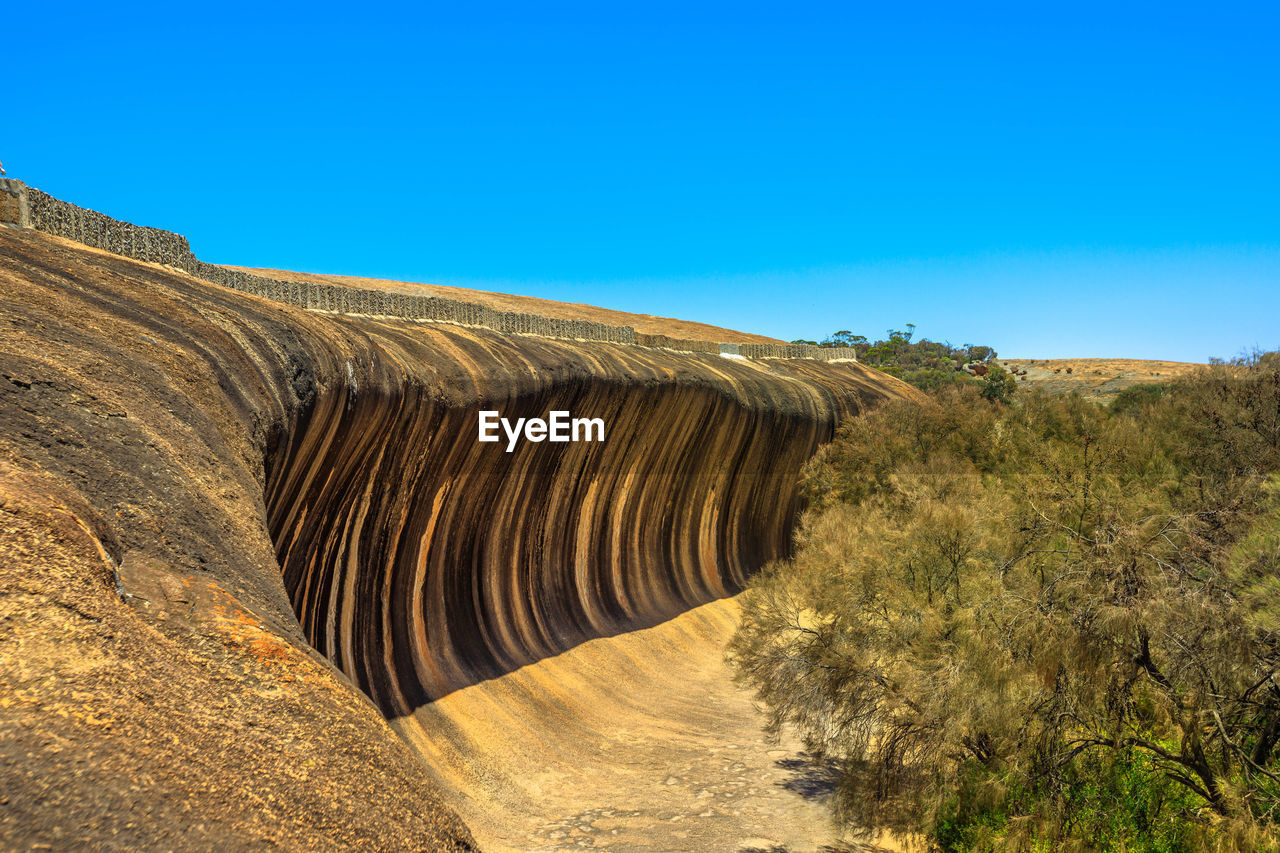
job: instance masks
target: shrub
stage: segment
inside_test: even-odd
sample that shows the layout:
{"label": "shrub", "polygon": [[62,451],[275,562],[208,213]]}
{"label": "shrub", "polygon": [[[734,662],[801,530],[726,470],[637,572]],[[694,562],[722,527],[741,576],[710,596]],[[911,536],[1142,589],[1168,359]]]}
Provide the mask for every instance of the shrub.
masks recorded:
{"label": "shrub", "polygon": [[1261,356],[1215,367],[1147,398],[1140,418],[1071,397],[1031,394],[1010,407],[969,385],[944,387],[926,404],[899,402],[848,422],[803,472],[810,507],[802,520],[795,557],[763,570],[744,596],[743,620],[729,650],[737,672],[769,710],[771,727],[795,726],[811,749],[841,768],[835,809],[845,823],[922,835],[945,849],[1280,849],[1280,576],[1280,371],[1275,358]]}
{"label": "shrub", "polygon": [[[860,361],[888,373],[919,388],[931,391],[944,386],[976,381],[962,369],[964,364],[992,362],[997,355],[990,346],[966,344],[960,347],[927,339],[914,340],[915,324],[906,324],[907,330],[888,330],[886,339],[872,342],[847,330],[837,331],[820,343],[821,347],[854,347]],[[1017,390],[1014,381],[1010,379],[991,388],[995,399],[1007,400]],[[798,340],[792,343],[813,343],[812,341]],[[999,370],[997,365],[991,364],[990,368]]]}
{"label": "shrub", "polygon": [[1118,393],[1111,401],[1109,405],[1110,411],[1115,414],[1130,413],[1140,411],[1163,397],[1168,389],[1168,385],[1164,383],[1145,383],[1128,387]]}

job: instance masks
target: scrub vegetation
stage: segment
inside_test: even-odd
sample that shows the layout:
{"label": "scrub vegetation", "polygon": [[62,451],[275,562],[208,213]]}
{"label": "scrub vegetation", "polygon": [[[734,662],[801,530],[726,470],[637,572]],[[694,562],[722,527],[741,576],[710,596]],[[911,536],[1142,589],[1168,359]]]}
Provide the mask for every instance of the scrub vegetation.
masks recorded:
{"label": "scrub vegetation", "polygon": [[925,338],[914,339],[915,324],[908,323],[905,330],[888,330],[886,339],[872,342],[865,337],[846,330],[838,331],[820,342],[801,339],[791,343],[830,347],[846,347],[854,349],[860,362],[876,368],[924,390],[931,390],[950,385],[980,382],[987,394],[1004,401],[1015,392],[1014,379],[999,365],[995,363],[996,351],[991,346],[966,344],[958,346]]}
{"label": "scrub vegetation", "polygon": [[1163,387],[1135,389],[1105,408],[1077,397],[1024,393],[1007,403],[972,381],[940,385],[926,404],[895,402],[849,422],[803,472],[807,509],[793,559],[766,567],[744,596],[744,620],[729,649],[739,678],[756,690],[775,727],[793,726],[838,779],[834,799],[839,819],[851,827],[886,829],[941,850],[1280,850],[1280,352],[1220,363]]}

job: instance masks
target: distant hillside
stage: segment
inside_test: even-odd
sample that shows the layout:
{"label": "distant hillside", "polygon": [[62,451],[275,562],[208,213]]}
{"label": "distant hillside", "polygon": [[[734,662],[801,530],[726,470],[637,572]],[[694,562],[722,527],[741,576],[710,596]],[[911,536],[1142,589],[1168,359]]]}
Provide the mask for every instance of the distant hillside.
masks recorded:
{"label": "distant hillside", "polygon": [[999,363],[1012,373],[1018,374],[1018,387],[1035,387],[1055,393],[1077,392],[1083,397],[1105,401],[1126,388],[1139,384],[1168,381],[1191,372],[1204,365],[1194,363],[1150,360],[1086,358],[1082,359],[1000,359]]}

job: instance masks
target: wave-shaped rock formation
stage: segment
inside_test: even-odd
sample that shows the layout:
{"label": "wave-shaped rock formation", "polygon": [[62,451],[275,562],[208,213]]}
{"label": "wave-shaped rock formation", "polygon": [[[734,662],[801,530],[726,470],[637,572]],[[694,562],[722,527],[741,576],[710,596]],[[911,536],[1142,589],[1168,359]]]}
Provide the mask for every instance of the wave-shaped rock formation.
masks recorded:
{"label": "wave-shaped rock formation", "polygon": [[[461,686],[498,675],[598,636],[653,623],[740,588],[749,572],[785,553],[796,511],[793,494],[799,467],[830,434],[837,418],[884,394],[864,367],[776,363],[769,366],[603,345],[502,339],[446,330],[383,330],[358,379],[323,390],[303,425],[291,433],[274,456],[266,500],[285,580],[307,636],[389,714],[401,714]],[[477,441],[478,412],[484,408],[511,417],[541,417],[558,410],[604,421],[606,441],[558,444],[522,442],[515,447]]]}
{"label": "wave-shaped rock formation", "polygon": [[[20,622],[25,653],[0,652],[5,695],[20,698],[0,709],[19,734],[1,741],[9,815],[2,827],[5,841],[59,843],[72,824],[140,846],[158,843],[146,825],[120,817],[151,810],[191,846],[263,843],[268,826],[283,846],[411,847],[387,825],[441,849],[471,844],[393,731],[308,650],[309,643],[391,718],[598,637],[643,627],[737,590],[752,571],[788,550],[799,468],[844,416],[909,390],[897,381],[853,363],[727,359],[714,354],[521,336],[444,324],[413,324],[308,312],[38,233],[0,227],[3,450],[11,499],[1,507],[29,519],[69,518],[58,559],[75,583],[44,572],[49,555],[9,562],[35,610],[72,620],[75,642],[55,642],[42,621]],[[562,410],[605,421],[602,443],[478,443],[476,414],[483,408],[513,419]],[[213,705],[224,724],[182,741],[188,715],[165,698],[183,691]],[[94,730],[85,717],[114,719],[118,729]],[[187,778],[189,762],[205,768],[198,788]],[[170,806],[166,786],[182,790],[185,807]],[[37,744],[57,741],[62,758],[54,760]],[[252,797],[226,793],[251,778]],[[14,549],[17,526],[0,531]]]}

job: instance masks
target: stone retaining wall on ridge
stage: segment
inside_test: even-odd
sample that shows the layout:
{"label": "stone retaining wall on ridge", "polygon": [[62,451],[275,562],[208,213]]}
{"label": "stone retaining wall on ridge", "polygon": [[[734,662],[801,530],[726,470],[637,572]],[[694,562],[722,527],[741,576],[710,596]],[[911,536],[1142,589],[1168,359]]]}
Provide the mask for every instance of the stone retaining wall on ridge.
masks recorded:
{"label": "stone retaining wall on ridge", "polygon": [[691,352],[720,353],[751,358],[810,358],[822,360],[857,360],[854,349],[774,344],[727,344],[638,333],[630,326],[615,326],[588,321],[551,318],[526,313],[497,311],[487,306],[442,298],[308,282],[284,281],[234,270],[201,261],[192,252],[186,237],[159,229],[134,225],[63,201],[13,179],[0,179],[0,222],[26,227],[130,258],[176,268],[212,283],[312,310],[478,326],[505,333],[639,345]]}

